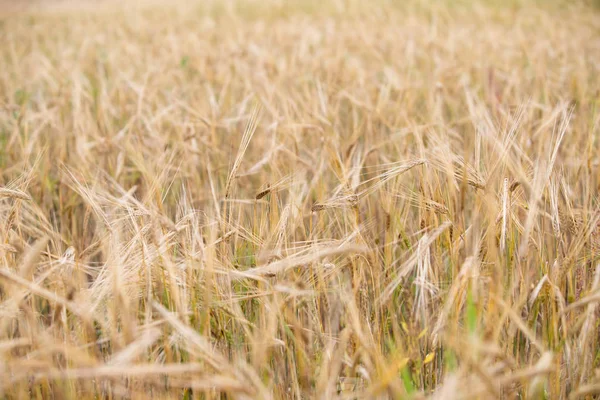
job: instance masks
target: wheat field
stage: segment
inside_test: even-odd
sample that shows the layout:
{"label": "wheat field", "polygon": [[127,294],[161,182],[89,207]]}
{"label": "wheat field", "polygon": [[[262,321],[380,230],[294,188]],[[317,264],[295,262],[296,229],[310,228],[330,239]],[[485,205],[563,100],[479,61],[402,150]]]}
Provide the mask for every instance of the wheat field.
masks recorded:
{"label": "wheat field", "polygon": [[600,395],[600,58],[600,7],[587,1],[272,0],[72,2],[3,2],[0,6],[0,399],[424,399],[590,399]]}

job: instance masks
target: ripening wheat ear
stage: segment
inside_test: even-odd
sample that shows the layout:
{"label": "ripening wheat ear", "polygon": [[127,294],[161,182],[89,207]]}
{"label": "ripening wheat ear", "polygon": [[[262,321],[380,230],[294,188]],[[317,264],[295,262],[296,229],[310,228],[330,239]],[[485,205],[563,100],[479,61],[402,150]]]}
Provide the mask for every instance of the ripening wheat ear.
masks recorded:
{"label": "ripening wheat ear", "polygon": [[258,116],[260,112],[260,106],[258,103],[254,108],[250,118],[245,128],[241,143],[232,168],[227,179],[225,190],[225,198],[229,198],[231,187],[232,182],[235,177],[238,170],[241,164],[242,159],[256,130],[258,121]]}
{"label": "ripening wheat ear", "polygon": [[0,198],[5,197],[23,200],[31,200],[31,197],[26,193],[20,190],[16,189],[4,188],[0,188]]}

